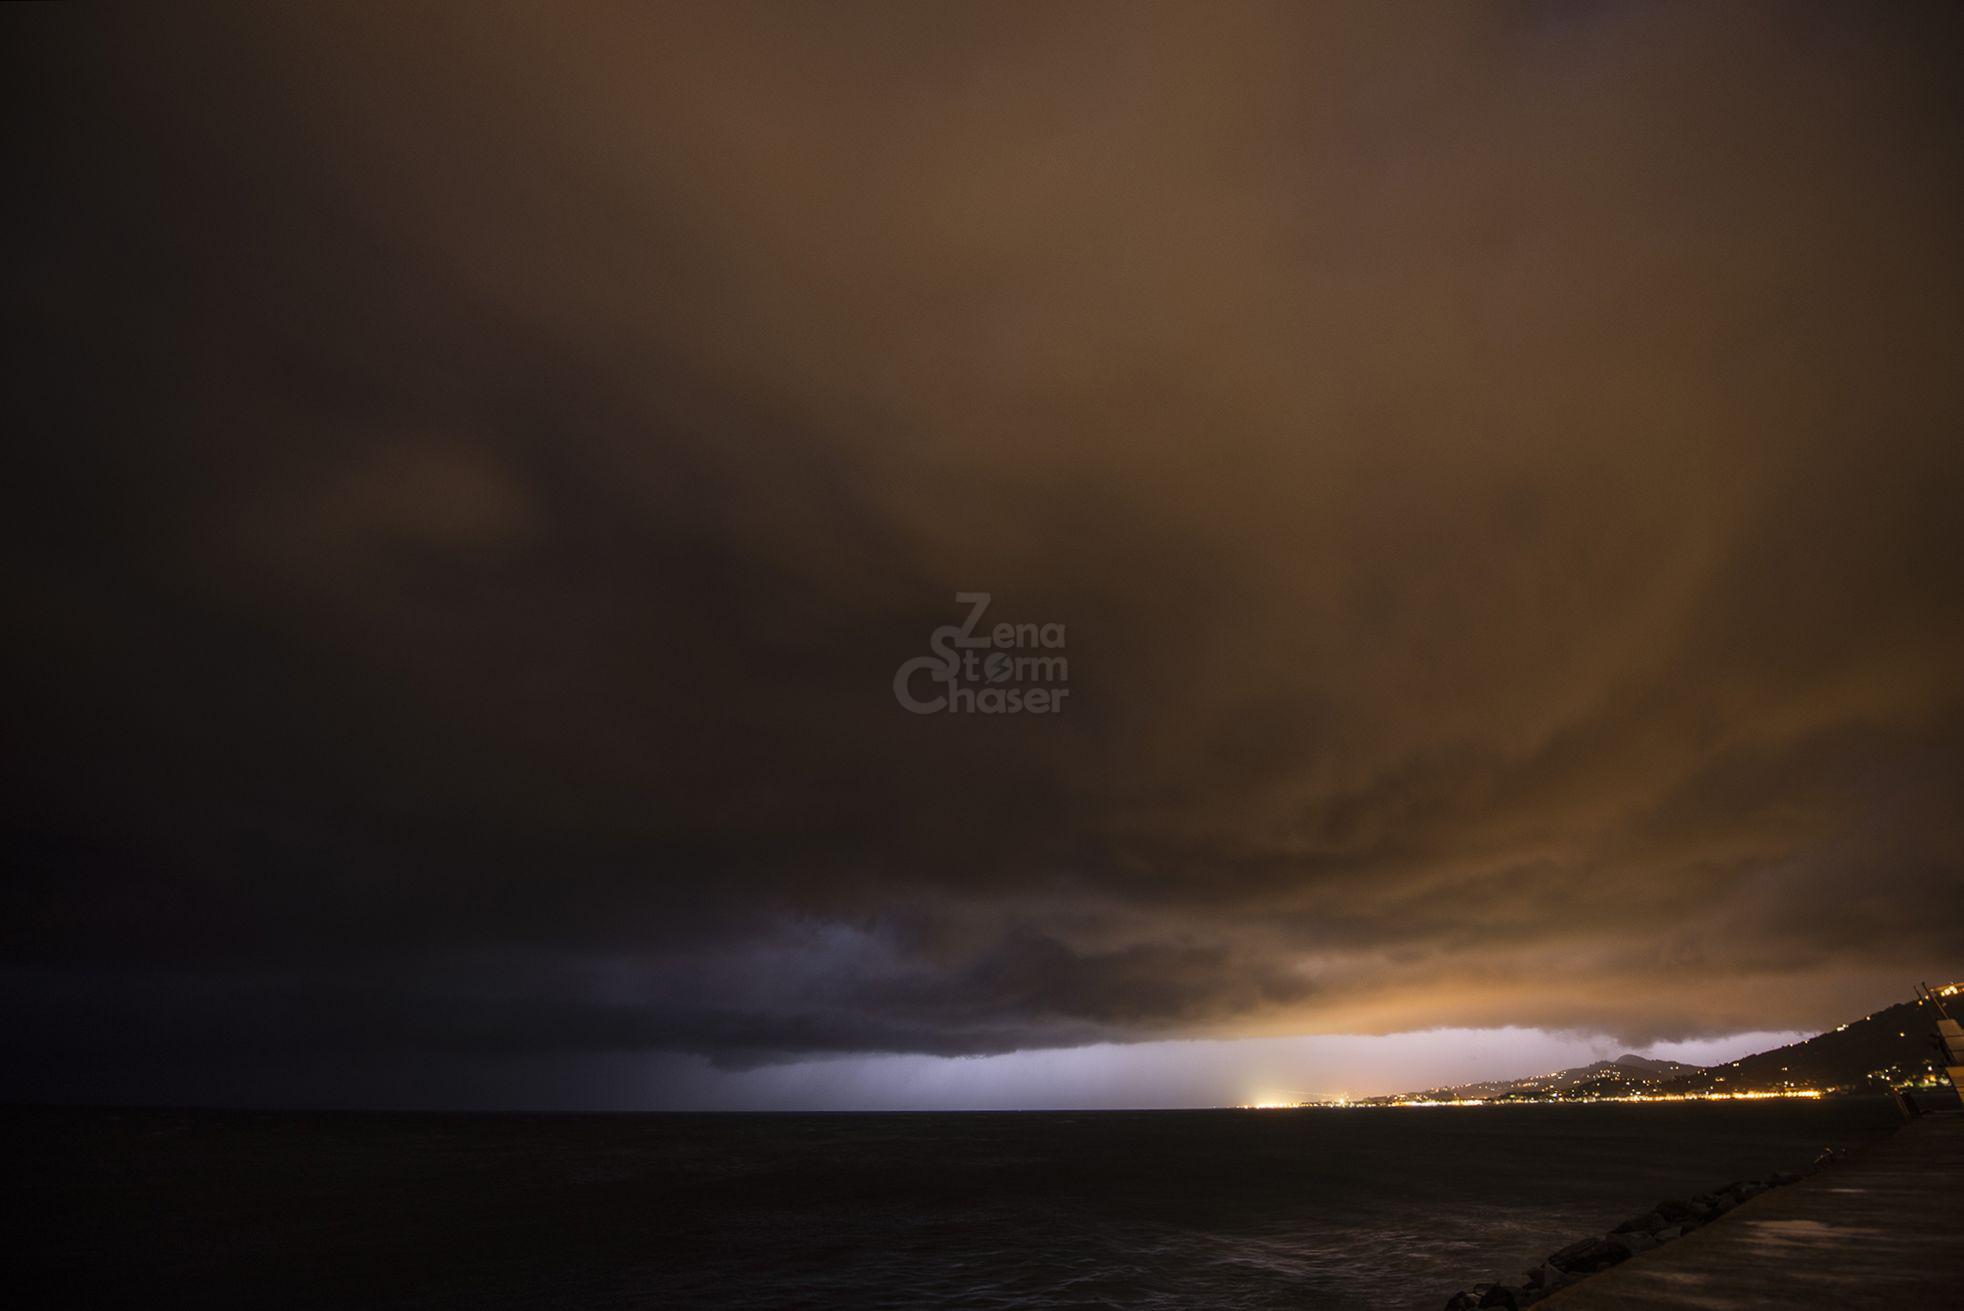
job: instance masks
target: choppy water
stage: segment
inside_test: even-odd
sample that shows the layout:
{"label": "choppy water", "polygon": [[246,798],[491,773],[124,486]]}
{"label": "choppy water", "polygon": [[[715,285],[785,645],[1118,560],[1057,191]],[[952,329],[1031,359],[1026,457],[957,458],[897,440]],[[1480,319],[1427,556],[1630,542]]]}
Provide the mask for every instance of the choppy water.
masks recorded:
{"label": "choppy water", "polygon": [[58,1297],[35,1305],[494,1308],[890,1307],[895,1308],[1436,1308],[1456,1286],[1521,1271],[1550,1251],[1656,1202],[1806,1161],[1827,1144],[1855,1145],[1894,1126],[1887,1103],[1863,1099],[1820,1103],[1405,1110],[539,1117],[22,1112],[8,1118],[14,1188],[29,1204],[24,1281]]}

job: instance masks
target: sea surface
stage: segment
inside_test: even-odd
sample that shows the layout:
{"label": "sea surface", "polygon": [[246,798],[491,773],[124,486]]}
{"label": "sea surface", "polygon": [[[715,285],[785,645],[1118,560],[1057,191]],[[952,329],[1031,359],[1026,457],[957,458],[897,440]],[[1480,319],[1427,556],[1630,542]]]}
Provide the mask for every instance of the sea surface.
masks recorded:
{"label": "sea surface", "polygon": [[710,1308],[1345,1308],[1434,1311],[1456,1287],[1522,1272],[1550,1251],[1669,1198],[1807,1162],[1827,1144],[1854,1148],[1895,1127],[1888,1102],[1868,1098],[1817,1102],[1270,1111],[554,1116],[6,1110],[4,1121],[16,1244],[7,1285],[34,1307]]}

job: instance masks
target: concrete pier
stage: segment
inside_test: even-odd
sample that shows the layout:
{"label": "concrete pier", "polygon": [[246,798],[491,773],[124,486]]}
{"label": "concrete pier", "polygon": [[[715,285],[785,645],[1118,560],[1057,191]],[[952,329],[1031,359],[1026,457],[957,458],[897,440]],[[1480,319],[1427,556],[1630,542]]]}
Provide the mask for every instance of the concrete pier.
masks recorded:
{"label": "concrete pier", "polygon": [[1801,1182],[1772,1190],[1685,1237],[1571,1286],[1536,1304],[1562,1311],[1786,1311],[1801,1307],[1835,1308],[1839,1311],[1945,1311],[1964,1306],[1964,1113],[1954,1112],[1911,1121],[1897,1134]]}

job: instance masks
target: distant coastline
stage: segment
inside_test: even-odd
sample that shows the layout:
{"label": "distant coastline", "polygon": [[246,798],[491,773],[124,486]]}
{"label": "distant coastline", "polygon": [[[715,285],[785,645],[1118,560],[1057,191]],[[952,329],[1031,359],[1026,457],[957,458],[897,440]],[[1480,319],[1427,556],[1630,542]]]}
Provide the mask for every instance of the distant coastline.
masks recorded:
{"label": "distant coastline", "polygon": [[1903,1094],[1949,1104],[1958,1094],[1946,1072],[1937,1008],[1941,999],[1964,996],[1964,984],[1952,983],[1923,996],[1888,1007],[1805,1040],[1707,1068],[1629,1054],[1590,1065],[1514,1079],[1493,1080],[1375,1097],[1319,1099],[1295,1103],[1302,1108],[1427,1108],[1460,1106],[1807,1100],[1858,1095]]}

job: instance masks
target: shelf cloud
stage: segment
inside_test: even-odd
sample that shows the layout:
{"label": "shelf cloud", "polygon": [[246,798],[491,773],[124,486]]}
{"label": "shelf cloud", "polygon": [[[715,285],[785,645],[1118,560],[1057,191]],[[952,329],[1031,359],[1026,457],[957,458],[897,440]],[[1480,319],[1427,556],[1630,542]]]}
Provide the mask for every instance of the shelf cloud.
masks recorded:
{"label": "shelf cloud", "polygon": [[[41,72],[11,85],[14,474],[0,488],[11,621],[7,1022],[52,1082],[163,1067],[201,1050],[279,1070],[338,1053],[435,1063],[494,1054],[694,1053],[731,1068],[850,1053],[973,1054],[1144,1040],[1523,1026],[1652,1041],[1829,1025],[1954,970],[1964,946],[1964,445],[1964,272],[1956,13],[1946,8],[1515,6],[1453,8],[599,8],[580,12],[201,9],[26,13],[6,20]],[[988,593],[982,624],[1059,625],[1069,696],[1052,714],[909,713],[894,673],[968,612],[957,593]]]}

